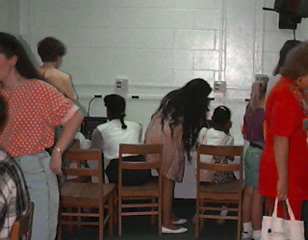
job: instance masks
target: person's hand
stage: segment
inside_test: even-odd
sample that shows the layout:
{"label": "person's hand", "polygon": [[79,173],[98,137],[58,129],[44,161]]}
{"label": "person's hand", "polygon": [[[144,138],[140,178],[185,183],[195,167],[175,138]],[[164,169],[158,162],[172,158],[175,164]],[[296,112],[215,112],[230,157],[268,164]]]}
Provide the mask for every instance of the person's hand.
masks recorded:
{"label": "person's hand", "polygon": [[288,193],[288,183],[287,179],[285,179],[281,178],[283,179],[278,179],[277,184],[277,195],[278,201],[285,201],[287,199]]}
{"label": "person's hand", "polygon": [[50,169],[55,173],[58,175],[62,175],[62,168],[61,170],[62,164],[62,155],[61,153],[57,151],[53,151],[51,156],[50,165]]}

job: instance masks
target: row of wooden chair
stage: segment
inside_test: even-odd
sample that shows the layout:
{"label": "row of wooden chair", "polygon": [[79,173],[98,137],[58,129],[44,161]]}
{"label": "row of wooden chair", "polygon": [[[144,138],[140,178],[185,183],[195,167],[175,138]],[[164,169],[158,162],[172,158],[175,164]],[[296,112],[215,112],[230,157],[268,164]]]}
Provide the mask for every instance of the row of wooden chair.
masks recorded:
{"label": "row of wooden chair", "polygon": [[[108,224],[108,234],[112,235],[114,225],[118,224],[118,235],[122,236],[122,217],[132,215],[151,215],[151,221],[154,225],[156,215],[158,220],[158,231],[161,235],[161,217],[162,176],[161,171],[163,146],[159,144],[155,145],[139,145],[121,144],[119,158],[119,179],[121,179],[123,170],[128,169],[140,170],[145,169],[155,169],[158,173],[158,177],[152,177],[151,181],[141,186],[123,186],[120,180],[117,186],[112,183],[104,183],[102,160],[101,150],[88,150],[72,149],[65,152],[62,158],[70,161],[69,167],[63,167],[63,172],[69,180],[66,180],[60,188],[60,205],[58,231],[58,239],[60,240],[62,236],[62,226],[67,225],[71,231],[74,225],[80,226],[83,225],[99,225],[99,240],[103,240],[104,227]],[[122,161],[123,157],[127,155],[141,155],[154,154],[158,155],[158,161],[153,163],[145,162],[126,162]],[[84,166],[87,160],[96,161],[97,163],[95,168],[85,168]],[[94,183],[88,181],[88,177],[98,177],[98,183]]]}
{"label": "row of wooden chair", "polygon": [[[63,225],[68,225],[70,231],[74,225],[99,225],[99,240],[103,239],[104,226],[108,225],[108,232],[111,236],[114,226],[118,223],[118,234],[122,237],[122,217],[132,215],[150,215],[153,225],[157,216],[158,233],[161,234],[162,224],[162,168],[163,146],[159,144],[120,144],[119,159],[119,181],[118,185],[104,182],[103,170],[100,150],[78,150],[74,149],[66,151],[63,158],[75,163],[73,167],[67,167],[63,168],[64,174],[71,177],[60,187],[60,209],[59,218],[58,239],[61,240],[61,230]],[[197,147],[197,173],[196,196],[196,213],[195,238],[199,239],[199,232],[204,219],[208,218],[213,219],[221,219],[221,218],[238,221],[237,239],[240,239],[241,219],[242,185],[242,154],[243,150],[242,146],[215,146],[201,145]],[[123,169],[133,169],[137,170],[146,169],[154,169],[158,171],[158,176],[153,177],[151,181],[141,186],[122,186],[122,175]],[[200,180],[200,170],[219,171],[240,171],[240,178],[231,182],[213,184],[209,183],[205,183]],[[241,160],[239,164],[217,164],[203,163],[199,160],[203,154],[209,155],[234,157],[239,156]],[[124,155],[139,155],[156,154],[158,162],[126,162],[122,161]],[[228,216],[221,216],[216,212],[222,209],[217,203],[228,206],[227,210],[230,212],[236,212],[236,215]],[[97,161],[97,168],[85,168],[84,163],[88,160]],[[97,184],[84,180],[91,176],[97,176],[99,180]],[[85,220],[89,218],[98,218],[95,219]],[[214,211],[214,213],[209,213],[209,211]]]}

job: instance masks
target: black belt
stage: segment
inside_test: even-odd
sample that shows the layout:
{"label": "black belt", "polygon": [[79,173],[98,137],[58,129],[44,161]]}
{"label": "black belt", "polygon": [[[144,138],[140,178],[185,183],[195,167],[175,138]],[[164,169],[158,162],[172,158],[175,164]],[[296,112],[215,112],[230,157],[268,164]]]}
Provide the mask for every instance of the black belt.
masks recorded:
{"label": "black belt", "polygon": [[263,146],[260,145],[256,143],[252,142],[251,141],[249,145],[252,147],[258,148],[262,150],[263,150]]}

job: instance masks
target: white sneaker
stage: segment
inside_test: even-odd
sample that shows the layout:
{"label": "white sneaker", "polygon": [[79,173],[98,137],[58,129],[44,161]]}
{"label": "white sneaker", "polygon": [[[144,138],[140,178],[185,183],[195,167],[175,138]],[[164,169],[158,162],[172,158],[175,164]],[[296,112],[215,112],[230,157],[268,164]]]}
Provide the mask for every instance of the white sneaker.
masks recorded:
{"label": "white sneaker", "polygon": [[167,234],[179,234],[187,232],[188,230],[187,228],[181,227],[175,230],[166,228],[167,227],[162,227],[162,233]]}
{"label": "white sneaker", "polygon": [[242,240],[251,240],[252,238],[252,232],[242,232]]}

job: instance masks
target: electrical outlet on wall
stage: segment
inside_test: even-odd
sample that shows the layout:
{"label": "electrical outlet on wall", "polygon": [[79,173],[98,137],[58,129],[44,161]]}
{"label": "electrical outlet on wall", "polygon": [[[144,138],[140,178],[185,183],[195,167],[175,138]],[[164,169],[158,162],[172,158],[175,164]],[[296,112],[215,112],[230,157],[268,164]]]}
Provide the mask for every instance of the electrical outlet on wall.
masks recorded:
{"label": "electrical outlet on wall", "polygon": [[128,85],[129,79],[125,77],[120,77],[115,80],[115,88],[114,93],[115,93],[122,96],[122,97],[126,98],[128,95]]}
{"label": "electrical outlet on wall", "polygon": [[215,97],[217,98],[221,98],[225,97],[226,91],[226,82],[224,81],[214,81],[214,87],[213,92]]}

